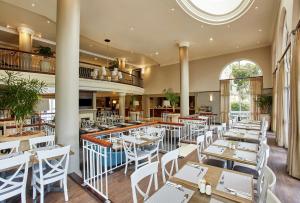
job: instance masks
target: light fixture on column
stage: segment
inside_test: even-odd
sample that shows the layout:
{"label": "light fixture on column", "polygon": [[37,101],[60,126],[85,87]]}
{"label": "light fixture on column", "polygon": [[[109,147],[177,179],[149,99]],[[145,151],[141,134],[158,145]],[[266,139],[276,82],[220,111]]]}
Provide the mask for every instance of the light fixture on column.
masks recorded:
{"label": "light fixture on column", "polygon": [[213,100],[213,94],[210,94],[209,97],[209,101],[212,102]]}

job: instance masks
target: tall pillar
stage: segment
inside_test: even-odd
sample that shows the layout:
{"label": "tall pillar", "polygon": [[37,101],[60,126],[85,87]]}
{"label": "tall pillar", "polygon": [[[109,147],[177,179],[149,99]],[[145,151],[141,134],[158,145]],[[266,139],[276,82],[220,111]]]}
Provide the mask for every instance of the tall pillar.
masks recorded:
{"label": "tall pillar", "polygon": [[93,110],[96,110],[94,113],[94,114],[93,118],[95,122],[96,118],[97,112],[97,92],[93,92],[92,99],[92,106]]}
{"label": "tall pillar", "polygon": [[125,98],[126,94],[124,93],[119,93],[119,115],[124,117],[125,120]]}
{"label": "tall pillar", "polygon": [[81,175],[79,164],[79,89],[79,47],[80,25],[80,0],[61,0],[57,2],[57,18],[56,31],[57,35],[56,38],[57,42],[56,49],[56,68],[55,87],[56,109],[56,131],[57,143],[67,145],[71,145],[71,150],[75,153],[70,158],[69,173],[74,172]]}
{"label": "tall pillar", "polygon": [[119,61],[119,68],[122,70],[124,70],[126,65],[126,58],[120,58],[118,59]]}
{"label": "tall pillar", "polygon": [[180,68],[180,112],[181,116],[188,116],[189,114],[189,63],[188,52],[189,42],[182,42],[180,43],[179,44],[179,48]]}
{"label": "tall pillar", "polygon": [[31,52],[32,50],[32,37],[34,33],[35,32],[31,29],[30,28],[21,26],[22,27],[18,27],[17,29],[19,33],[19,50],[22,51]]}

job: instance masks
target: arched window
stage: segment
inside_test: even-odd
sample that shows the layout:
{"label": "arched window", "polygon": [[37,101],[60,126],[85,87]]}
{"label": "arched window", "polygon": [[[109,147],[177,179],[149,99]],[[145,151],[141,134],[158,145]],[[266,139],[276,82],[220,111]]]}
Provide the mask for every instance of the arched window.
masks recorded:
{"label": "arched window", "polygon": [[227,102],[230,106],[228,107],[231,118],[246,119],[257,119],[258,113],[259,113],[256,107],[256,101],[261,93],[262,81],[262,71],[259,66],[255,63],[251,61],[247,60],[238,60],[240,61],[235,61],[226,66],[222,72],[220,76],[220,80],[227,80],[229,87],[229,101]]}
{"label": "arched window", "polygon": [[259,66],[255,63],[251,61],[247,60],[240,60],[231,63],[224,68],[220,76],[221,81],[222,80],[229,79],[239,79],[253,77],[262,76],[262,72]]}

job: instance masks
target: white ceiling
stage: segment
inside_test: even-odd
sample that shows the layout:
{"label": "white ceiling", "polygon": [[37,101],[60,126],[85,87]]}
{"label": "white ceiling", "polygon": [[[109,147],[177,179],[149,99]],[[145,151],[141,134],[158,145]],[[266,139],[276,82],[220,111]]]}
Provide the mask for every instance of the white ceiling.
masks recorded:
{"label": "white ceiling", "polygon": [[[88,39],[101,44],[106,37],[112,40],[111,46],[122,50],[126,50],[130,53],[138,53],[141,58],[137,61],[142,65],[153,65],[155,61],[162,65],[178,63],[178,55],[177,42],[182,41],[189,41],[191,45],[189,52],[191,60],[225,54],[258,47],[270,45],[272,40],[274,27],[278,12],[280,0],[256,0],[248,12],[239,19],[227,25],[214,26],[203,24],[186,14],[178,5],[175,0],[81,0],[81,35]],[[46,20],[36,19],[31,19],[27,24],[37,28],[43,35],[52,40],[55,40],[56,0],[1,0],[15,6],[24,8],[38,14],[42,17],[51,19],[52,23],[47,25]],[[4,21],[15,17],[15,13],[7,13],[6,17],[0,11],[0,23],[9,23]],[[89,44],[80,44],[88,49]],[[32,3],[36,4],[32,8]],[[208,40],[213,37],[213,41]],[[159,53],[157,56],[155,52]]]}

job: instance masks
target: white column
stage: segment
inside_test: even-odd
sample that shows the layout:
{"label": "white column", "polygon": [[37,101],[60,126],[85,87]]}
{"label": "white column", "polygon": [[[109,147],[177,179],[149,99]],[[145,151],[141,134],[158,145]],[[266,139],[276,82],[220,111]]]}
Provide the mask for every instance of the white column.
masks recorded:
{"label": "white column", "polygon": [[180,112],[181,116],[188,116],[189,114],[189,64],[188,51],[189,43],[187,42],[183,42],[179,43],[179,48],[180,68]]}
{"label": "white column", "polygon": [[29,52],[33,51],[32,50],[32,36],[34,33],[35,32],[31,29],[27,27],[18,27],[18,29],[17,29],[19,33],[19,50]]}
{"label": "white column", "polygon": [[124,93],[119,93],[119,115],[124,117],[125,119],[125,98],[126,94]]}
{"label": "white column", "polygon": [[94,117],[93,115],[94,119],[93,117],[94,121],[96,120],[97,109],[97,92],[93,92],[92,98],[93,96],[92,100],[93,98],[92,103],[92,107],[95,111],[96,110],[94,113]]}
{"label": "white column", "polygon": [[56,38],[57,42],[56,49],[56,74],[55,81],[56,113],[56,131],[57,143],[67,145],[71,145],[71,149],[75,154],[70,156],[69,172],[75,172],[81,175],[79,165],[79,47],[80,25],[80,0],[59,0],[57,3],[57,18],[56,31],[57,35]]}

